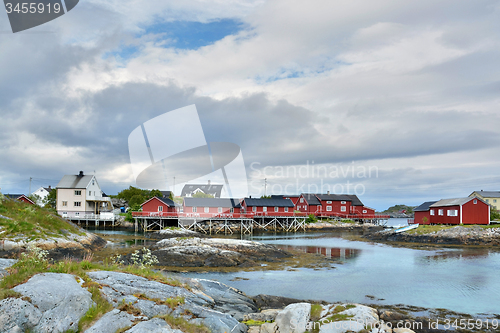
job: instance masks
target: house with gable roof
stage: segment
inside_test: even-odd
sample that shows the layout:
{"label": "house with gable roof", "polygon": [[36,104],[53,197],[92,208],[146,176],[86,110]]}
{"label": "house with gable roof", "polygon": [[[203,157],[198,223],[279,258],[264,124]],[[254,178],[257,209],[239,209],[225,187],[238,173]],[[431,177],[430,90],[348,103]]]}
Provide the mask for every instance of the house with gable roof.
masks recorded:
{"label": "house with gable roof", "polygon": [[113,207],[110,199],[101,189],[94,175],[85,175],[81,170],[78,175],[65,175],[61,180],[56,187],[57,194],[56,209],[59,215],[63,217],[74,218],[85,217],[86,215],[99,214],[102,212],[107,212],[112,211]]}

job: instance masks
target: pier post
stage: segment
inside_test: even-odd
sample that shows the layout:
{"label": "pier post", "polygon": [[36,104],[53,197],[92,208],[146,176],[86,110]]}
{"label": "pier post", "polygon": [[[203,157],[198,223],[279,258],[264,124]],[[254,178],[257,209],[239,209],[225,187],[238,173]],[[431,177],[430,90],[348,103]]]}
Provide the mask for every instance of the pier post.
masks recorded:
{"label": "pier post", "polygon": [[136,232],[138,231],[138,223],[137,218],[134,218],[135,233]]}

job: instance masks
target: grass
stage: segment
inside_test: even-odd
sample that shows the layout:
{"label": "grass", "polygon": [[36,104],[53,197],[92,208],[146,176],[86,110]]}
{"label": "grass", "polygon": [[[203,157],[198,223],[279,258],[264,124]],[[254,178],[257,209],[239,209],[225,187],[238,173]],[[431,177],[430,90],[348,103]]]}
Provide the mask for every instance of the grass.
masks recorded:
{"label": "grass", "polygon": [[310,315],[311,321],[316,321],[320,319],[320,315],[323,309],[321,304],[312,304],[311,307]]}
{"label": "grass", "polygon": [[264,324],[265,323],[267,323],[267,321],[260,321],[249,319],[251,320],[243,321],[242,323],[248,326],[260,326]]}
{"label": "grass", "polygon": [[450,229],[455,227],[458,226],[467,227],[465,228],[479,227],[483,229],[486,229],[498,227],[500,226],[492,225],[419,225],[419,227],[418,228],[407,231],[408,234],[421,235],[429,234],[437,231]]}
{"label": "grass", "polygon": [[140,299],[144,299],[147,300],[152,301],[159,305],[166,305],[173,310],[177,308],[180,304],[184,304],[186,299],[182,296],[178,296],[173,298],[167,298],[166,300],[162,300],[157,298],[150,298],[143,294],[134,294],[134,296]]}
{"label": "grass", "polygon": [[351,304],[345,305],[337,305],[333,310],[329,311],[325,318],[320,320],[320,316],[322,309],[321,305],[317,304],[313,304],[311,307],[311,318],[312,326],[311,333],[318,333],[321,326],[332,322],[343,321],[347,320],[354,317],[353,315],[341,314],[341,312],[345,311],[352,308],[355,308],[356,306]]}
{"label": "grass", "polygon": [[210,331],[206,326],[202,325],[197,325],[189,322],[185,319],[181,317],[175,317],[171,315],[165,315],[163,316],[159,316],[159,318],[161,318],[165,320],[173,329],[178,329],[182,331],[184,333],[210,333]]}
{"label": "grass", "polygon": [[3,231],[2,238],[7,238],[14,239],[20,236],[26,237],[29,241],[33,240],[46,239],[52,237],[65,237],[68,233],[81,235],[85,234],[80,229],[57,216],[47,209],[39,207],[38,205],[32,205],[15,200],[5,199],[0,201],[0,214],[12,219],[0,219],[0,229]]}

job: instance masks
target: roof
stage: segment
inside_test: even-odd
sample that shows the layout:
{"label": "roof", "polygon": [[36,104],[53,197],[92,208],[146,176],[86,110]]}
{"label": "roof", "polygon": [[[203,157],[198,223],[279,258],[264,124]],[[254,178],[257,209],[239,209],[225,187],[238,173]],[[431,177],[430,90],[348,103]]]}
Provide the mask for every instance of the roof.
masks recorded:
{"label": "roof", "polygon": [[348,194],[344,196],[347,196],[351,201],[351,205],[354,206],[364,206],[364,205],[361,201],[357,196],[357,195]]}
{"label": "roof", "polygon": [[289,199],[285,199],[281,198],[282,199],[274,198],[269,199],[267,198],[245,198],[244,200],[246,205],[248,206],[269,207],[294,207],[294,206],[293,202]]}
{"label": "roof", "polygon": [[482,191],[475,191],[470,195],[477,194],[485,198],[500,198],[500,191],[484,191],[480,190]]}
{"label": "roof", "polygon": [[160,191],[162,194],[164,198],[169,198],[172,193],[172,191]]}
{"label": "roof", "polygon": [[238,199],[230,198],[195,198],[186,197],[184,200],[184,206],[189,207],[223,207],[236,208],[240,208],[241,206]]}
{"label": "roof", "polygon": [[427,211],[429,210],[431,205],[435,204],[438,201],[428,201],[430,202],[425,202],[423,203],[419,206],[412,210],[415,212],[422,211]]}
{"label": "roof", "polygon": [[322,201],[352,201],[352,200],[349,196],[345,195],[327,194],[316,194],[317,198]]}
{"label": "roof", "polygon": [[182,197],[185,197],[189,195],[198,189],[205,193],[206,194],[211,194],[215,196],[213,197],[220,198],[221,193],[223,186],[224,185],[214,184],[186,184],[183,188],[181,194]]}
{"label": "roof", "polygon": [[156,196],[149,199],[143,203],[142,202],[141,207],[150,201],[154,199],[156,199],[162,202],[168,206],[170,207],[174,207],[177,205],[171,199],[167,198],[160,198]]}
{"label": "roof", "polygon": [[321,203],[318,198],[317,198],[315,194],[311,194],[303,193],[300,195],[303,196],[308,204],[309,205],[321,205]]}
{"label": "roof", "polygon": [[94,177],[93,175],[65,175],[61,180],[56,187],[57,188],[80,189],[86,189],[89,184]]}
{"label": "roof", "polygon": [[5,194],[5,196],[11,199],[20,200],[23,198],[33,204],[35,204],[36,203],[27,196],[23,194]]}
{"label": "roof", "polygon": [[[429,206],[432,207],[453,206],[460,206],[474,199],[476,199],[475,197],[468,197],[464,198],[460,198],[446,199],[442,199],[431,205]],[[478,198],[477,199],[483,201],[482,200]]]}

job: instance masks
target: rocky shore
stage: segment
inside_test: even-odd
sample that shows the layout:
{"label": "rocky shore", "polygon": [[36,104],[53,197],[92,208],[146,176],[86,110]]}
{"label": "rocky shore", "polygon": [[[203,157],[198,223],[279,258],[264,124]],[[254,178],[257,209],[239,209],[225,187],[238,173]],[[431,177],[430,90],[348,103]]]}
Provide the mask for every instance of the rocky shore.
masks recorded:
{"label": "rocky shore", "polygon": [[469,227],[457,226],[455,227],[424,234],[414,233],[396,233],[392,230],[372,233],[362,236],[365,238],[373,241],[392,242],[404,242],[430,244],[453,245],[466,245],[489,246],[500,246],[500,228],[482,228],[478,226]]}
{"label": "rocky shore", "polygon": [[258,262],[262,261],[267,262],[274,262],[280,259],[290,257],[291,254],[274,246],[252,241],[232,239],[218,238],[182,237],[175,237],[161,240],[151,247],[153,255],[157,256],[160,266],[195,267],[245,267],[256,266]]}
{"label": "rocky shore", "polygon": [[[117,332],[142,333],[210,333],[246,333],[302,333],[306,332],[335,333],[351,332],[372,333],[450,332],[440,327],[434,327],[431,319],[418,317],[408,314],[405,307],[384,309],[353,303],[334,303],[295,300],[289,298],[265,295],[250,297],[238,290],[216,281],[201,279],[182,278],[176,283],[167,284],[128,273],[98,270],[85,273],[90,280],[85,282],[78,276],[60,273],[48,273],[36,274],[27,281],[12,288],[18,295],[0,300],[0,332],[64,332],[113,333]],[[79,321],[96,307],[92,296],[96,289],[110,305],[109,311],[79,330]],[[438,313],[453,320],[455,315],[465,318],[473,318],[462,314]],[[12,260],[0,259],[0,266],[4,268],[12,264]],[[421,309],[417,309],[421,313],[426,312]],[[482,328],[481,332],[490,332]]]}

